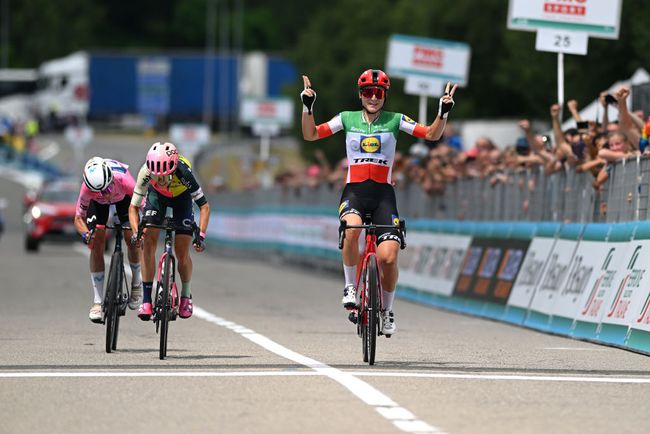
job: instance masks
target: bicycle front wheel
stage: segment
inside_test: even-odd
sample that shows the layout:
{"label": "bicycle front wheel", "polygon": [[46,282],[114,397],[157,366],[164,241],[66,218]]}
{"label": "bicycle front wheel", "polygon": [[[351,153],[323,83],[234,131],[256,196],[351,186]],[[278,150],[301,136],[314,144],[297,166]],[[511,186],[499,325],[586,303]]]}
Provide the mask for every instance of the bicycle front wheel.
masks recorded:
{"label": "bicycle front wheel", "polygon": [[159,319],[160,323],[160,348],[159,357],[162,361],[166,356],[167,350],[168,330],[169,326],[171,303],[170,296],[172,277],[171,279],[172,267],[171,257],[167,255],[164,260],[163,267],[163,272],[162,293],[160,298],[161,304],[158,310],[160,317]]}
{"label": "bicycle front wheel", "polygon": [[104,306],[106,331],[105,346],[106,353],[110,353],[116,348],[116,339],[119,326],[119,305],[117,299],[117,295],[122,273],[121,269],[122,263],[120,253],[116,252],[112,255],[107,283]]}
{"label": "bicycle front wheel", "polygon": [[378,268],[375,256],[369,256],[366,270],[367,274],[367,293],[368,297],[367,322],[367,327],[366,331],[367,339],[367,353],[369,365],[374,365],[376,349],[376,342],[378,334],[379,320],[379,279]]}

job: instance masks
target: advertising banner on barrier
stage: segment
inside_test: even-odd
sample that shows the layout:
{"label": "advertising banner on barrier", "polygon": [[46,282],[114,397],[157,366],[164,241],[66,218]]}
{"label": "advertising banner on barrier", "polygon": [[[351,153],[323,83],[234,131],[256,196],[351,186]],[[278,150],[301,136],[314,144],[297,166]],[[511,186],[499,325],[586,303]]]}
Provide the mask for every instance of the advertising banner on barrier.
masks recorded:
{"label": "advertising banner on barrier", "polygon": [[600,328],[600,322],[607,308],[606,303],[607,299],[617,290],[619,271],[623,265],[629,250],[627,242],[609,242],[607,255],[603,256],[603,262],[595,272],[591,282],[589,282],[587,290],[583,294],[575,318],[573,327],[570,333],[575,337],[591,339],[596,339]]}
{"label": "advertising banner on barrier", "polygon": [[545,315],[550,316],[562,286],[567,277],[578,242],[576,240],[558,239],[555,244],[549,258],[541,280],[536,290],[530,307],[531,311]]}
{"label": "advertising banner on barrier", "polygon": [[457,279],[453,294],[459,296],[473,298],[505,305],[509,297],[527,250],[531,240],[485,238],[474,238],[465,256],[458,279]]}
{"label": "advertising banner on barrier", "polygon": [[551,311],[555,319],[560,317],[572,322],[580,309],[584,294],[590,290],[601,274],[606,272],[616,251],[624,250],[625,245],[615,246],[604,241],[580,241],[574,255],[566,278],[557,294],[556,300]]}
{"label": "advertising banner on barrier", "polygon": [[226,241],[259,243],[260,245],[273,243],[299,247],[323,249],[338,253],[338,220],[330,216],[275,213],[246,214],[216,213],[212,218],[208,231],[208,235]]}
{"label": "advertising banner on barrier", "polygon": [[399,284],[417,289],[447,296],[451,295],[466,251],[471,242],[471,236],[418,232],[408,232],[408,248],[399,256],[400,268]]}
{"label": "advertising banner on barrier", "polygon": [[640,241],[631,241],[624,259],[618,268],[615,280],[615,290],[611,290],[604,301],[601,321],[602,325],[618,325],[629,326],[650,331],[650,312],[648,312],[648,300],[650,293],[650,276],[646,275],[647,268],[650,263],[650,239]]}
{"label": "advertising banner on barrier", "polygon": [[532,241],[529,247],[520,271],[509,298],[507,304],[513,306],[525,309],[529,307],[537,286],[540,282],[544,272],[544,268],[555,243],[555,238],[546,238],[536,237]]}

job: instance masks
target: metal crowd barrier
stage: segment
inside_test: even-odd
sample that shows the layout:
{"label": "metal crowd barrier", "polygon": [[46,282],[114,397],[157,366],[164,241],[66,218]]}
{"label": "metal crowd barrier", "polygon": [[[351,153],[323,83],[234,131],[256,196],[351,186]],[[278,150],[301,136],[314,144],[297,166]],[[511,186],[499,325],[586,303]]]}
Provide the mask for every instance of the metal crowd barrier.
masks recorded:
{"label": "metal crowd barrier", "polygon": [[[592,222],[619,222],[648,219],[649,202],[650,159],[638,156],[609,165],[609,178],[600,191],[596,191],[592,185],[595,178],[591,173],[579,173],[571,168],[547,175],[541,166],[503,173],[502,181],[491,183],[489,179],[471,178],[460,179],[446,184],[443,192],[428,194],[416,184],[398,185],[396,191],[400,216],[407,218],[486,221],[545,221],[587,223]],[[325,185],[316,187],[275,187],[270,189],[241,192],[222,192],[211,195],[217,207],[254,208],[265,206],[300,206],[330,208],[335,215],[342,190]]]}

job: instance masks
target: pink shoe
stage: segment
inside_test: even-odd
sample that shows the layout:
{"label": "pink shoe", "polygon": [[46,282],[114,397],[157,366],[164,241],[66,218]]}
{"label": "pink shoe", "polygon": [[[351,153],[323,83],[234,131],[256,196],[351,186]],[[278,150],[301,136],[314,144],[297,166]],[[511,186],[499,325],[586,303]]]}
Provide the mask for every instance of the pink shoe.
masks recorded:
{"label": "pink shoe", "polygon": [[141,320],[145,321],[149,321],[153,312],[152,309],[152,304],[150,303],[142,303],[138,311],[138,316]]}
{"label": "pink shoe", "polygon": [[191,317],[193,313],[193,306],[191,296],[189,297],[181,297],[180,305],[179,310],[179,315],[180,317],[185,319]]}

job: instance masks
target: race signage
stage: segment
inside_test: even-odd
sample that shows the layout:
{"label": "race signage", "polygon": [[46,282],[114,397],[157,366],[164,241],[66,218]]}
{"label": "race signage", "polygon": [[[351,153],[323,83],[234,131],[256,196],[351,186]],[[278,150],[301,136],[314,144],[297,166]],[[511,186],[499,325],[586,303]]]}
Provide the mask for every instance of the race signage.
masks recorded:
{"label": "race signage", "polygon": [[612,39],[618,39],[622,0],[510,0],[507,25],[509,29],[518,30],[536,31],[540,29],[555,29],[585,33],[593,37]]}
{"label": "race signage", "polygon": [[386,64],[387,73],[398,78],[407,78],[412,75],[457,83],[462,87],[467,85],[471,51],[469,45],[464,43],[396,34],[391,36],[389,43]]}
{"label": "race signage", "polygon": [[89,143],[93,140],[94,134],[92,127],[85,125],[80,125],[76,126],[70,125],[65,128],[64,132],[64,136],[67,142],[74,146],[76,148],[83,148]]}
{"label": "race signage", "polygon": [[210,128],[205,124],[172,124],[169,131],[170,139],[173,143],[180,145],[184,150],[189,149],[195,151],[209,143],[210,139]]}
{"label": "race signage", "polygon": [[588,34],[581,32],[575,32],[557,29],[541,29],[537,32],[536,41],[536,50],[541,51],[564,53],[582,55],[586,55],[588,47]]}
{"label": "race signage", "polygon": [[250,126],[257,124],[275,124],[283,128],[288,128],[292,126],[294,115],[294,103],[292,99],[288,98],[269,98],[265,99],[251,98],[245,98],[242,102],[240,112],[240,124]]}

